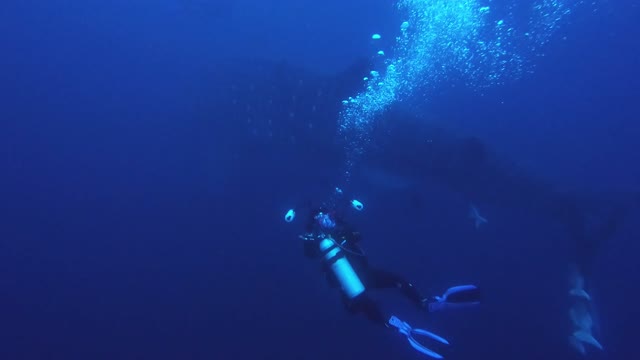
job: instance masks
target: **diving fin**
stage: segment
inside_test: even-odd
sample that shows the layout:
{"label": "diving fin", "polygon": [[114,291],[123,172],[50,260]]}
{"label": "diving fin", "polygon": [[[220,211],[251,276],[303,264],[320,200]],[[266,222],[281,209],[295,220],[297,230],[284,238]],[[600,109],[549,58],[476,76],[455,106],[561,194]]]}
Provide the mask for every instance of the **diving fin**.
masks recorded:
{"label": "diving fin", "polygon": [[584,290],[584,278],[577,272],[571,280],[571,288],[569,292],[570,296],[581,298],[585,299],[586,301],[590,301],[591,299],[590,295]]}
{"label": "diving fin", "polygon": [[570,295],[578,298],[582,298],[586,300],[586,301],[590,301],[591,299],[590,295],[583,289],[571,289],[569,292]]}
{"label": "diving fin", "polygon": [[603,350],[603,346],[601,344],[592,334],[590,330],[579,330],[573,333],[573,337],[581,343],[588,344],[589,344],[601,350]]}
{"label": "diving fin", "polygon": [[479,304],[481,300],[481,292],[479,288],[474,285],[463,285],[459,286],[450,287],[442,296],[437,296],[429,300],[428,308],[430,312],[438,311],[448,309],[474,306]]}
{"label": "diving fin", "polygon": [[449,345],[449,342],[445,339],[429,331],[421,329],[414,329],[407,323],[394,316],[393,316],[387,321],[388,325],[397,329],[402,334],[406,336],[411,346],[416,350],[426,355],[436,359],[443,359],[443,356],[426,347],[416,340],[414,336],[421,335],[429,338],[445,345]]}

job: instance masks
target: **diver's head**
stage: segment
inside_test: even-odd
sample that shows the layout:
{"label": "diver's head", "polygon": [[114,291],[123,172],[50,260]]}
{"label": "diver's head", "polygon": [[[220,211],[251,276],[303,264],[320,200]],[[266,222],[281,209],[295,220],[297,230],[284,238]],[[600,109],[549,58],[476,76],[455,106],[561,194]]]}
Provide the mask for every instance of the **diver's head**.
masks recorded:
{"label": "diver's head", "polygon": [[336,223],[335,221],[330,214],[326,212],[320,211],[314,217],[314,218],[320,227],[324,230],[330,230],[336,227]]}

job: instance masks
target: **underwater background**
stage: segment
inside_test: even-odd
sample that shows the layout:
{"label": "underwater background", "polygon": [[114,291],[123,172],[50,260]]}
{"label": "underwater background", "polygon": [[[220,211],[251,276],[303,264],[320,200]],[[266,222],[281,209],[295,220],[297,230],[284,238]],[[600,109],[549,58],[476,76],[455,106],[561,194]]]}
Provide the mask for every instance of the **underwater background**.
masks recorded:
{"label": "underwater background", "polygon": [[[116,0],[108,1],[8,0],[0,8],[0,359],[420,359],[403,338],[345,311],[338,291],[328,285],[318,263],[304,258],[299,238],[309,209],[335,197],[335,186],[366,204],[362,213],[347,209],[345,217],[360,230],[370,262],[403,274],[427,295],[439,295],[449,286],[473,282],[483,289],[484,303],[478,308],[432,314],[419,313],[392,292],[377,294],[383,303],[416,327],[427,328],[449,339],[451,346],[438,350],[448,359],[635,359],[640,246],[638,240],[640,173],[640,5],[639,1],[507,0],[296,1]],[[613,215],[616,230],[591,248],[585,277],[592,304],[593,332],[604,350],[589,347],[584,355],[570,346],[569,270],[578,252],[563,223],[550,211],[558,193],[572,193],[588,221],[588,234]],[[467,214],[472,203],[489,222],[477,228]],[[282,216],[294,207],[299,217],[287,224]],[[448,150],[434,154],[426,144],[442,144]],[[441,174],[427,164],[448,161]]]}

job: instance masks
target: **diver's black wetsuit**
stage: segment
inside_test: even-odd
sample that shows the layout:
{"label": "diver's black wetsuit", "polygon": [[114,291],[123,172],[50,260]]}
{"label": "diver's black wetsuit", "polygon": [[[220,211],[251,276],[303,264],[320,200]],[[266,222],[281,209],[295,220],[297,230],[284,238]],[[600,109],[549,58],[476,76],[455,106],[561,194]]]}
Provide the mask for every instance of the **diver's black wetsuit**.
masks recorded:
{"label": "diver's black wetsuit", "polygon": [[[366,257],[360,248],[358,243],[361,237],[359,232],[355,231],[346,223],[339,218],[332,216],[336,223],[335,227],[329,230],[322,228],[314,218],[321,210],[312,213],[306,229],[308,235],[313,235],[306,238],[304,242],[304,252],[307,257],[316,259],[321,257],[318,234],[323,233],[330,236],[345,249],[351,251],[342,251],[365,287],[365,292],[352,299],[342,298],[348,310],[353,313],[362,313],[370,320],[385,326],[390,317],[381,310],[379,306],[368,294],[368,289],[376,289],[395,288],[422,310],[428,309],[424,298],[412,284],[398,274],[373,267],[369,263]],[[329,268],[329,264],[323,263],[323,268],[330,284],[335,287],[339,286],[338,280]]]}

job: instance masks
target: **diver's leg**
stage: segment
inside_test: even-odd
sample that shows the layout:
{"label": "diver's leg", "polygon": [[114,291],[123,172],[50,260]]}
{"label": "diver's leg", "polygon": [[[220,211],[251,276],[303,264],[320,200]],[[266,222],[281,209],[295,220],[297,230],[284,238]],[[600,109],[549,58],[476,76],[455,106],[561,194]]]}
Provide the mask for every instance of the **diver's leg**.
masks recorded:
{"label": "diver's leg", "polygon": [[424,298],[414,285],[401,276],[395,273],[380,269],[370,268],[369,271],[369,286],[380,289],[385,288],[396,288],[400,290],[402,294],[415,304],[421,309],[425,308]]}
{"label": "diver's leg", "polygon": [[474,285],[467,285],[455,286],[448,289],[442,296],[438,296],[426,298],[422,296],[415,286],[400,276],[394,273],[382,270],[369,268],[367,286],[373,288],[396,288],[400,290],[402,294],[415,304],[421,309],[431,312],[445,309],[458,308],[478,305],[481,302],[482,294],[479,288]]}
{"label": "diver's leg", "polygon": [[376,302],[371,299],[365,291],[357,297],[347,303],[350,312],[362,312],[368,319],[377,324],[382,325],[390,329],[395,330],[406,337],[413,348],[421,353],[436,359],[442,359],[443,357],[419,342],[415,339],[418,335],[426,337],[446,345],[450,344],[447,340],[433,333],[426,330],[412,328],[409,324],[394,316],[388,316],[384,314]]}
{"label": "diver's leg", "polygon": [[351,300],[344,300],[348,310],[352,313],[362,313],[371,321],[377,324],[387,326],[387,321],[389,318],[380,308],[378,304],[372,299],[366,294],[366,292]]}

